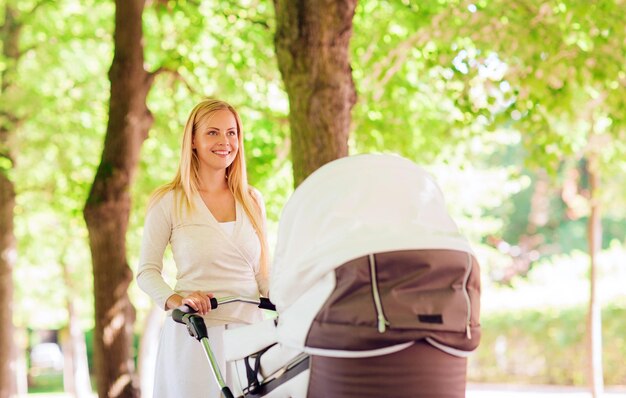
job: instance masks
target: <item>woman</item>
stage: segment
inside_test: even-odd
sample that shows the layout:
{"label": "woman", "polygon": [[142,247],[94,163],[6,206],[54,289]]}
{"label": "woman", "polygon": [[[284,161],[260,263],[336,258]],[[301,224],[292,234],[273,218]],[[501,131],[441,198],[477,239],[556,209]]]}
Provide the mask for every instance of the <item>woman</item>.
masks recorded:
{"label": "woman", "polygon": [[[210,309],[210,297],[235,296],[257,297],[268,293],[268,261],[263,200],[259,192],[248,186],[243,144],[243,133],[239,115],[231,105],[219,100],[208,99],[201,102],[192,110],[184,130],[180,166],[174,179],[156,191],[152,196],[146,217],[137,277],[138,285],[165,311],[187,304],[204,316],[213,350],[222,369],[226,369],[223,357],[222,334],[228,324],[254,323],[263,318],[256,306],[229,304],[214,310]],[[219,388],[213,380],[208,362],[200,346],[188,334],[185,328],[168,317],[163,327],[157,358],[154,393],[154,398],[203,397],[219,397]],[[162,278],[163,254],[169,242],[177,268],[175,287],[171,288]],[[228,370],[224,376],[229,381]]]}

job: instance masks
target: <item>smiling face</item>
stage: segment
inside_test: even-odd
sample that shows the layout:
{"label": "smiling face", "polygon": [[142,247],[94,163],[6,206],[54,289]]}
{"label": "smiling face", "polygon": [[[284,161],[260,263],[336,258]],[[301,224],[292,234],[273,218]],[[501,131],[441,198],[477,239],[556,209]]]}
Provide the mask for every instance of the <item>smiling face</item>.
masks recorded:
{"label": "smiling face", "polygon": [[199,122],[195,129],[192,142],[192,147],[195,151],[199,161],[200,168],[207,167],[214,170],[224,170],[232,164],[238,152],[239,146],[238,134],[239,134],[237,122],[235,116],[227,109],[221,109],[209,115],[206,119]]}

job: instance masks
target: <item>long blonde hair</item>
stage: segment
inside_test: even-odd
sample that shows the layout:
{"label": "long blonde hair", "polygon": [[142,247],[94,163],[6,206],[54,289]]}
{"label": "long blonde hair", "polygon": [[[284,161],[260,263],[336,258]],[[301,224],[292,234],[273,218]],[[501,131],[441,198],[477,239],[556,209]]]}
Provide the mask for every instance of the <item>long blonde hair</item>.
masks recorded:
{"label": "long blonde hair", "polygon": [[199,160],[196,153],[192,147],[193,138],[200,123],[210,117],[219,110],[228,110],[234,115],[237,126],[237,133],[239,148],[234,160],[226,170],[227,184],[234,197],[242,206],[248,216],[259,239],[261,246],[260,271],[263,276],[268,277],[269,256],[267,240],[264,229],[264,223],[260,200],[253,192],[252,188],[248,185],[244,149],[244,144],[242,124],[238,112],[229,104],[223,101],[215,99],[205,99],[196,105],[191,112],[185,125],[182,143],[180,164],[177,173],[172,181],[158,188],[152,195],[149,204],[149,208],[168,192],[173,191],[175,195],[175,202],[180,215],[185,209],[190,210],[194,208],[192,197],[199,192],[200,181],[199,174]]}

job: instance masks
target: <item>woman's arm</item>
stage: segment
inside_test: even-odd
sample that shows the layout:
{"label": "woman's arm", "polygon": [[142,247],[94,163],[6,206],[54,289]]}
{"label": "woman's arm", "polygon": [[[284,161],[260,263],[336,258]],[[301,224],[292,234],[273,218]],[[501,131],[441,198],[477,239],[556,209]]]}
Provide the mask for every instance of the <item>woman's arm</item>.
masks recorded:
{"label": "woman's arm", "polygon": [[162,276],[163,262],[163,256],[170,239],[172,227],[171,216],[164,210],[162,205],[163,199],[154,204],[147,212],[144,226],[139,263],[137,273],[137,280],[138,286],[152,298],[158,306],[164,309],[168,309],[168,303],[172,297],[176,294],[173,290],[165,281]]}
{"label": "woman's arm", "polygon": [[[268,277],[269,271],[269,253],[266,253],[267,260],[268,264],[264,271],[261,266],[258,271],[255,275],[260,294],[265,297],[269,297],[269,281]],[[263,235],[267,240],[267,226],[266,211],[264,201],[260,191],[254,188],[251,188],[250,192],[258,206],[261,214]],[[270,249],[266,247],[268,250]]]}

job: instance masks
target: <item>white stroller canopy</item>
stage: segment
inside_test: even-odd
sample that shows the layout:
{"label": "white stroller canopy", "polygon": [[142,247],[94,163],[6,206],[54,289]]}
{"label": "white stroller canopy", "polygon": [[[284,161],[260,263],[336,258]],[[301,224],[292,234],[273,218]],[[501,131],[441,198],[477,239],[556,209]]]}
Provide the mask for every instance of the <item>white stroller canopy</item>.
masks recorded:
{"label": "white stroller canopy", "polygon": [[[287,309],[309,289],[337,267],[350,260],[372,253],[421,249],[447,249],[472,252],[468,243],[448,214],[442,193],[432,177],[423,169],[407,159],[393,155],[375,155],[371,154],[348,157],[328,163],[313,173],[296,189],[283,210],[279,225],[278,239],[270,281],[270,298],[276,305],[279,312]],[[327,297],[318,297],[323,301]]]}

